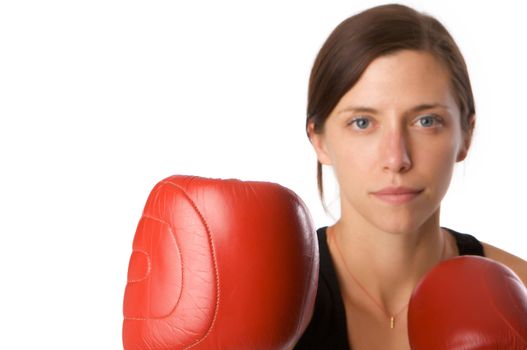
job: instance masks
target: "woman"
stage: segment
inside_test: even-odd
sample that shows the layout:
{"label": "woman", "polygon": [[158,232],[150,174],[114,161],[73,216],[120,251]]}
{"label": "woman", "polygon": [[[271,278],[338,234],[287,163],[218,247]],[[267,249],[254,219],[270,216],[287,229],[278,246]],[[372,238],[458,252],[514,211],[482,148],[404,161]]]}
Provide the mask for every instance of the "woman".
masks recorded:
{"label": "woman", "polygon": [[436,19],[400,5],[386,5],[367,10],[342,22],[329,37],[318,54],[311,73],[308,99],[307,132],[318,158],[317,172],[319,191],[323,199],[322,164],[332,166],[340,191],[341,217],[332,227],[318,229],[321,262],[319,287],[313,319],[295,349],[409,349],[406,321],[408,302],[415,285],[423,275],[442,260],[465,254],[485,256],[503,263],[513,269],[526,284],[527,278],[527,263],[519,258],[479,241],[475,237],[440,227],[440,203],[448,188],[455,163],[463,161],[469,149],[475,124],[475,109],[468,72],[459,49],[445,28]]}

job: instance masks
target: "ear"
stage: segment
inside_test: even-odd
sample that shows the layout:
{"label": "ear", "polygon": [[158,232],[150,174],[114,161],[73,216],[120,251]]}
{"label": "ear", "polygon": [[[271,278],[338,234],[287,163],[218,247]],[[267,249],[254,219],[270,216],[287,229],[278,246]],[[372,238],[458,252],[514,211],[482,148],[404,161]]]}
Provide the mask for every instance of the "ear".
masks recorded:
{"label": "ear", "polygon": [[307,128],[307,133],[311,143],[316,153],[318,161],[322,164],[331,165],[331,159],[327,150],[327,147],[325,139],[325,135],[322,133],[316,133],[314,129],[314,123],[309,120]]}
{"label": "ear", "polygon": [[469,125],[468,129],[464,134],[463,146],[462,147],[459,152],[457,157],[456,162],[460,162],[464,160],[467,156],[469,151],[475,126],[475,115],[471,115],[469,118]]}

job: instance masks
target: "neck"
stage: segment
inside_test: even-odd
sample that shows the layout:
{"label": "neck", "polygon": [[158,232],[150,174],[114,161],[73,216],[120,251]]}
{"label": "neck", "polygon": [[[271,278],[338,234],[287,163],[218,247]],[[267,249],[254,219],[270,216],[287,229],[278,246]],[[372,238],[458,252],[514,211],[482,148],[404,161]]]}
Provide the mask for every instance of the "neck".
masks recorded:
{"label": "neck", "polygon": [[[334,259],[342,260],[337,263],[339,272],[349,289],[360,294],[354,284],[360,283],[372,299],[376,300],[384,309],[387,314],[394,313],[406,305],[415,286],[422,276],[443,258],[446,238],[442,233],[439,223],[439,209],[435,214],[420,227],[410,232],[386,232],[370,225],[360,225],[360,221],[356,220],[352,221],[339,220],[335,225],[328,229],[328,242]],[[351,279],[347,278],[346,274],[351,274]]]}

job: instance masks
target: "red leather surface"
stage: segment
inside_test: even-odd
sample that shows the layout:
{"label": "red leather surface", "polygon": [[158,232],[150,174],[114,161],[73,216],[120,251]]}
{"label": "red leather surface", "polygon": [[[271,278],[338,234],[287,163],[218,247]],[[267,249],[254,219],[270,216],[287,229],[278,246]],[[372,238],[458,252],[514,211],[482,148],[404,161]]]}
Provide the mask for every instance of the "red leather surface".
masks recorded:
{"label": "red leather surface", "polygon": [[444,261],[427,274],[414,291],[409,305],[408,316],[408,329],[412,350],[434,350],[438,349],[459,350],[494,349],[527,350],[527,290],[514,272],[507,267],[490,259],[474,256],[464,256]]}
{"label": "red leather surface", "polygon": [[272,183],[209,179],[185,176],[173,176],[162,181],[155,186],[148,199],[134,239],[124,300],[123,344],[125,349],[286,349],[296,342],[311,319],[318,277],[318,248],[316,234],[306,207],[292,191]]}

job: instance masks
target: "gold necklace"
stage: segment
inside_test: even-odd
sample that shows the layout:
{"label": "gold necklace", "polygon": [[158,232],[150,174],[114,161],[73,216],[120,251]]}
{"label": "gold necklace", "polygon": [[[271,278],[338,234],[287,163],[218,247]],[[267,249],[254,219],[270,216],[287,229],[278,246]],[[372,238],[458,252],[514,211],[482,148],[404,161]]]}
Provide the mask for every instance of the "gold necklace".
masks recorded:
{"label": "gold necklace", "polygon": [[[370,299],[384,314],[389,320],[391,329],[395,329],[395,320],[397,316],[405,310],[408,306],[409,302],[399,311],[397,313],[390,315],[382,305],[382,304],[377,301],[358,280],[351,272],[348,267],[346,263],[340,250],[339,246],[336,242],[334,237],[332,237],[332,241],[333,241],[337,249],[339,256],[343,263],[346,270],[351,277],[354,281]],[[442,261],[445,252],[446,244],[446,238],[443,238],[443,246],[441,254],[438,262]]]}

